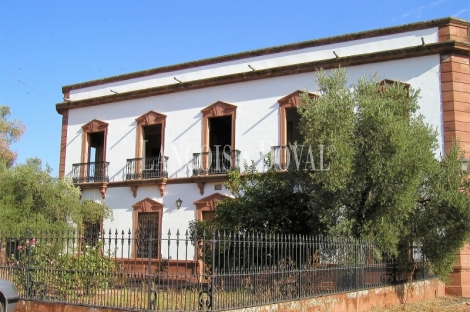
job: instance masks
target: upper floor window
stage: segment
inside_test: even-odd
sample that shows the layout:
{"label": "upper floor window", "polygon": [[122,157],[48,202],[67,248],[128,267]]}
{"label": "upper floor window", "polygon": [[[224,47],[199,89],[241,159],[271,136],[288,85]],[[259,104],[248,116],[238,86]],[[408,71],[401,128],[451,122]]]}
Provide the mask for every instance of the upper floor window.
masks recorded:
{"label": "upper floor window", "polygon": [[108,164],[106,161],[106,147],[108,128],[108,124],[102,121],[94,119],[90,122],[82,126],[82,142],[81,163],[73,164],[72,171],[72,178],[75,183],[92,182],[103,182],[108,181]]}
{"label": "upper floor window", "polygon": [[409,93],[410,85],[411,84],[404,83],[399,81],[387,79],[383,79],[385,80],[380,81],[379,86],[379,93],[383,93],[388,85],[389,86],[390,86],[394,84],[397,84],[403,87],[403,89],[407,90]]}
{"label": "upper floor window", "polygon": [[[281,169],[283,170],[287,169],[287,165],[288,161],[287,156],[287,150],[291,144],[304,144],[304,139],[300,131],[300,115],[297,110],[297,106],[301,103],[301,95],[303,91],[298,90],[278,100],[279,106],[279,146],[272,146],[272,160],[277,169]],[[313,98],[317,95],[308,92],[309,98]]]}
{"label": "upper floor window", "polygon": [[193,153],[193,175],[218,174],[225,174],[229,169],[239,168],[239,159],[240,151],[236,150],[235,146],[235,134],[236,112],[237,106],[219,101],[201,110],[203,116],[202,125],[202,144],[201,153]]}
{"label": "upper floor window", "polygon": [[216,146],[220,146],[221,149],[228,145],[231,149],[235,149],[235,130],[236,112],[237,106],[219,101],[205,108],[201,111],[203,115],[203,143],[202,141],[203,148],[203,152],[214,151],[216,150]]}
{"label": "upper floor window", "polygon": [[135,158],[131,159],[127,159],[126,170],[126,179],[166,178],[168,176],[166,163],[168,158],[164,156],[164,145],[165,133],[166,115],[152,111],[149,112],[135,119],[137,123],[136,132],[136,147]]}
{"label": "upper floor window", "polygon": [[165,136],[166,115],[152,111],[150,111],[136,119],[137,124],[136,151],[136,158],[149,157],[155,157],[163,155],[164,140]]}
{"label": "upper floor window", "polygon": [[[295,143],[302,144],[304,140],[300,132],[299,126],[300,124],[300,115],[297,110],[297,106],[299,105],[301,101],[300,96],[303,91],[298,90],[278,100],[279,105],[280,127],[279,140],[280,146],[284,146]],[[317,95],[310,93],[307,94],[311,97],[309,98],[313,98]]]}
{"label": "upper floor window", "polygon": [[108,128],[108,124],[102,121],[95,119],[81,127],[83,128],[82,150],[82,163],[99,162],[104,162],[106,159],[106,143]]}
{"label": "upper floor window", "polygon": [[[386,90],[388,86],[397,85],[399,86],[406,91],[407,97],[409,97],[409,93],[411,85],[409,84],[398,81],[387,79],[383,79],[385,80],[380,81],[379,86],[378,93],[382,94],[386,94]],[[403,103],[403,115],[407,118],[409,118],[409,107]]]}

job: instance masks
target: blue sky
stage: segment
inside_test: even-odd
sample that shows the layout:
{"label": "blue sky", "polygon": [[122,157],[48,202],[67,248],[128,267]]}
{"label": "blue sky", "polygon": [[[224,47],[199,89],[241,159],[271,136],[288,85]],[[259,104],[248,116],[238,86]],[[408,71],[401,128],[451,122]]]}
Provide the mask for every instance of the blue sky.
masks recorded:
{"label": "blue sky", "polygon": [[11,106],[13,118],[23,121],[26,126],[26,132],[20,141],[12,146],[18,153],[18,162],[22,162],[31,157],[37,157],[52,167],[54,176],[58,174],[61,127],[61,117],[55,110],[55,104],[62,101],[61,87],[65,85],[183,62],[285,44],[451,16],[470,20],[470,0],[357,1],[318,1],[280,0],[196,1],[97,1],[12,1],[0,0],[0,104]]}

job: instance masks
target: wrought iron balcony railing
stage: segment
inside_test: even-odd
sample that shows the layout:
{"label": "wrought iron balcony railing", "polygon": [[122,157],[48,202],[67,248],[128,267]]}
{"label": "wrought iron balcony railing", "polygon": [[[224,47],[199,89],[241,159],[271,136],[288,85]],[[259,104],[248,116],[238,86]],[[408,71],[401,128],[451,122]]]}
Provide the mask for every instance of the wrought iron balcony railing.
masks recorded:
{"label": "wrought iron balcony railing", "polygon": [[226,174],[230,170],[238,169],[240,160],[240,150],[230,150],[228,151],[219,151],[209,152],[193,153],[192,168],[193,166],[193,176],[209,175],[220,174]]}
{"label": "wrought iron balcony railing", "polygon": [[127,159],[126,170],[126,180],[141,179],[164,178],[168,178],[168,174],[167,165],[169,157],[165,156],[160,156],[158,157],[151,157],[141,158]]}
{"label": "wrought iron balcony railing", "polygon": [[72,165],[72,179],[74,183],[82,183],[103,182],[109,182],[108,171],[109,162],[90,162],[88,163],[80,163]]}
{"label": "wrought iron balcony railing", "polygon": [[272,164],[271,165],[277,170],[287,170],[288,165],[287,164],[287,158],[288,148],[285,146],[271,146],[271,160]]}

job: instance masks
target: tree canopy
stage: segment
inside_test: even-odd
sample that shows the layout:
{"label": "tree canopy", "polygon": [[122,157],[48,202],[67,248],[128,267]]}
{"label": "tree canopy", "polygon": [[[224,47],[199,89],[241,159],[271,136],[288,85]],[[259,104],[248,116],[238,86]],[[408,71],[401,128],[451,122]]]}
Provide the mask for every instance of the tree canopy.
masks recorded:
{"label": "tree canopy", "polygon": [[10,145],[18,141],[21,137],[25,130],[25,126],[21,122],[17,120],[10,121],[6,120],[11,113],[9,106],[0,105],[0,161],[5,162],[9,167],[13,164],[16,159],[16,153],[10,149]]}
{"label": "tree canopy", "polygon": [[18,232],[29,231],[59,231],[71,229],[76,226],[81,226],[86,222],[92,222],[111,217],[111,210],[101,202],[89,200],[81,201],[79,188],[75,187],[70,179],[51,177],[51,168],[42,169],[41,161],[37,159],[30,159],[24,164],[17,164],[9,168],[4,162],[0,162],[0,232],[4,233],[10,231]]}
{"label": "tree canopy", "polygon": [[[290,147],[303,154],[304,163],[299,167],[291,161],[288,173],[277,173],[272,167],[264,174],[258,174],[253,166],[247,166],[244,173],[231,172],[228,184],[233,190],[234,200],[223,200],[217,206],[215,220],[218,227],[243,231],[314,234],[322,233],[342,236],[372,238],[391,253],[406,258],[409,244],[421,244],[424,255],[431,261],[431,269],[443,278],[451,271],[456,252],[470,237],[470,202],[468,198],[469,185],[467,175],[460,171],[460,158],[464,155],[456,141],[443,157],[438,157],[438,134],[418,111],[419,92],[400,83],[379,85],[380,80],[377,75],[360,78],[357,83],[348,87],[346,70],[340,68],[329,75],[322,71],[317,72],[317,87],[318,97],[312,98],[305,94],[298,109],[301,119],[300,126],[306,148]],[[320,157],[328,170],[319,170]]]}

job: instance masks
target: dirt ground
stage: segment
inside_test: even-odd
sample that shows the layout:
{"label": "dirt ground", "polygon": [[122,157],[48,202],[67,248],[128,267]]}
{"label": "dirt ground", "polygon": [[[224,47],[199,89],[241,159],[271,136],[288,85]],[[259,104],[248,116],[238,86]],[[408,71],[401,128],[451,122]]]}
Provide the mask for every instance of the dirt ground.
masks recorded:
{"label": "dirt ground", "polygon": [[413,303],[401,304],[401,305],[388,308],[379,308],[368,311],[370,312],[396,312],[400,311],[417,312],[438,312],[442,311],[455,312],[470,311],[470,298],[455,297],[449,296],[440,297],[430,300],[426,300],[421,302]]}

